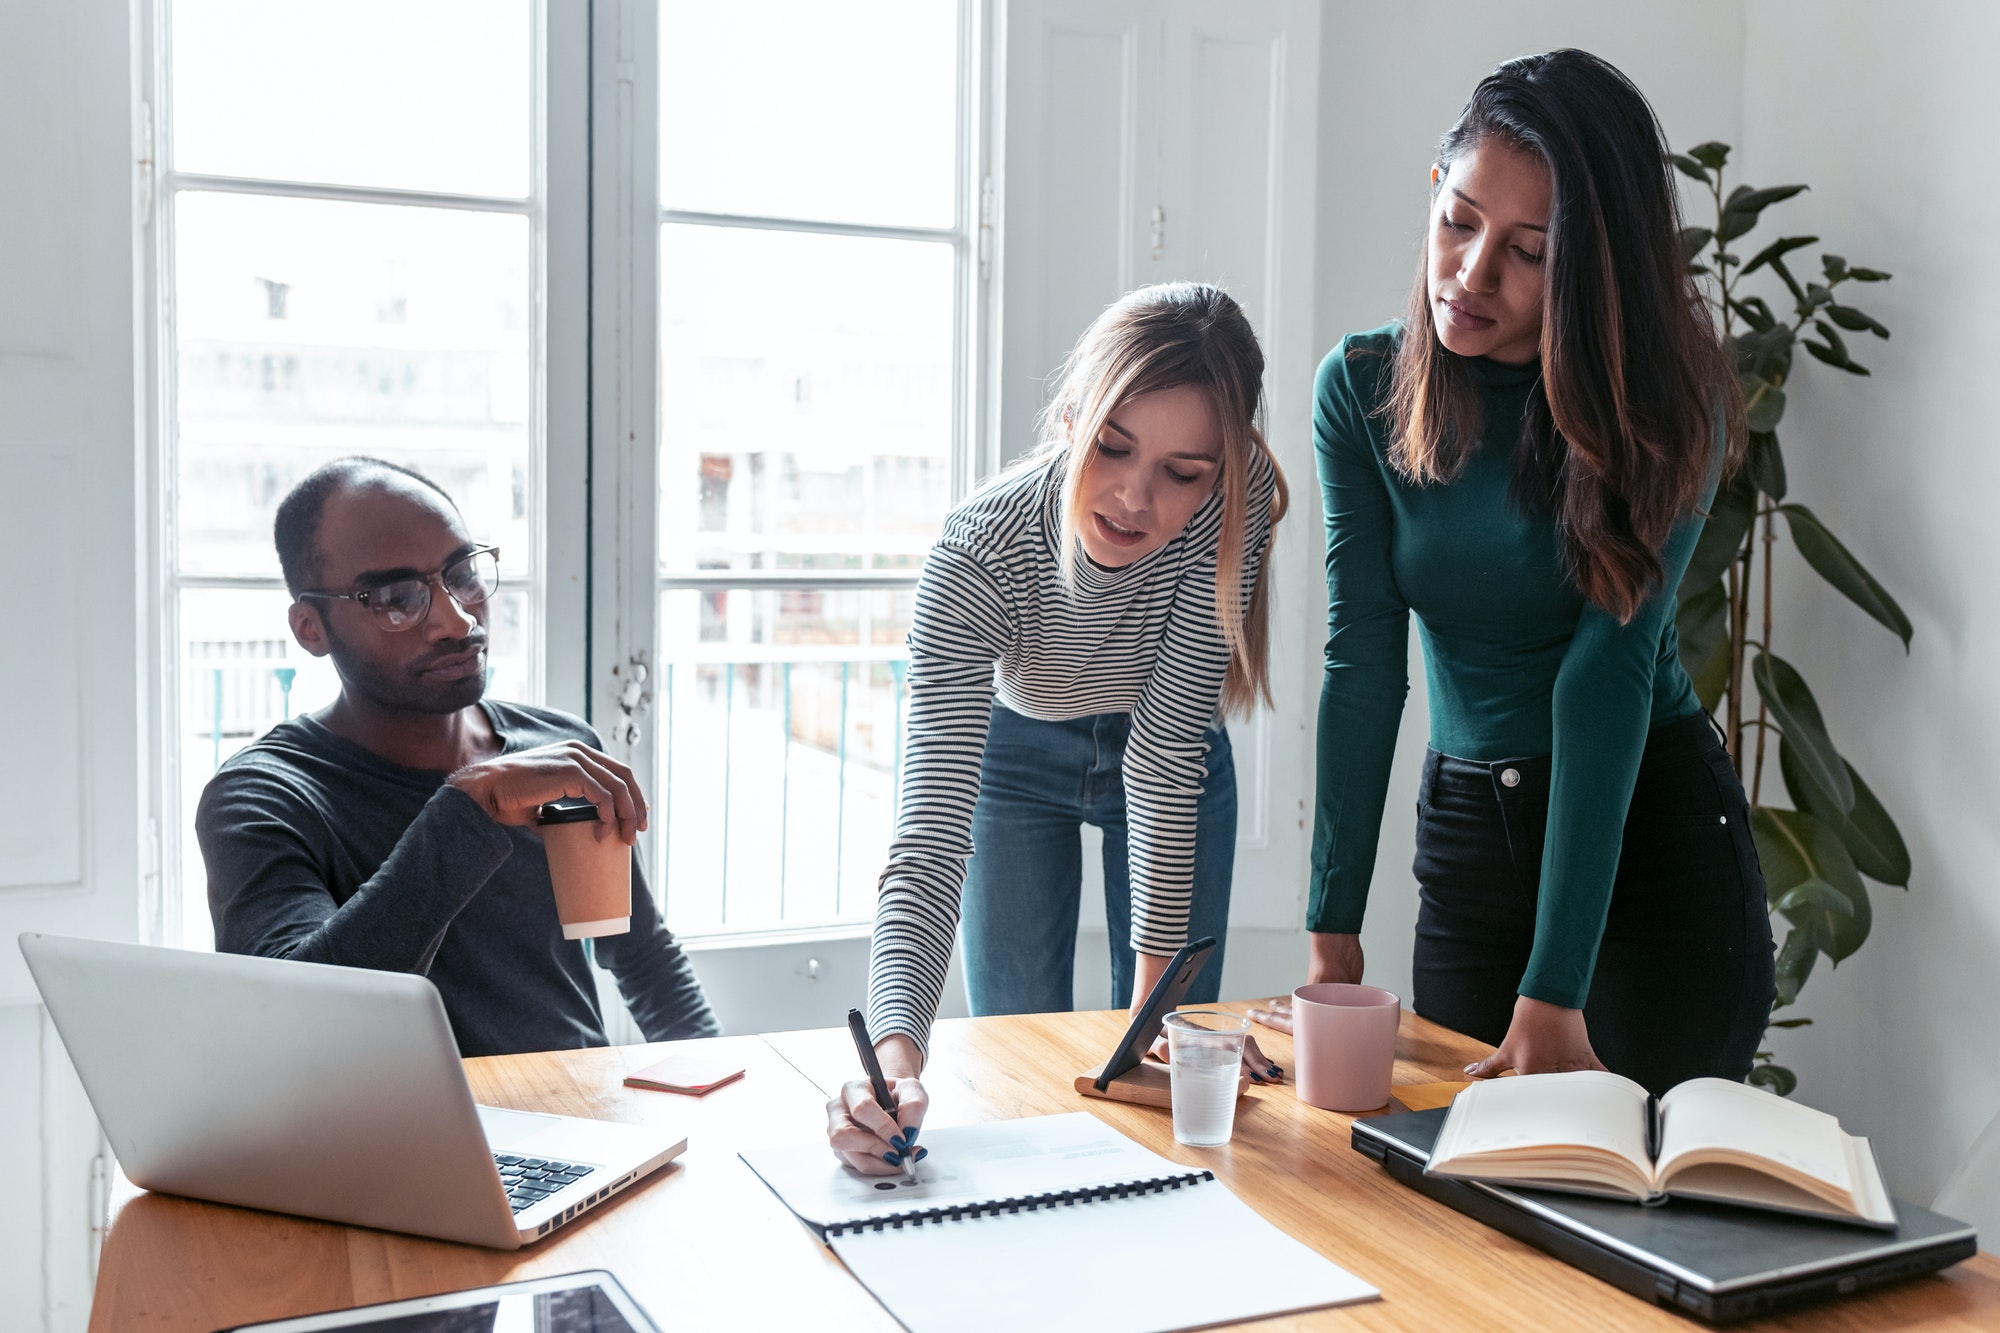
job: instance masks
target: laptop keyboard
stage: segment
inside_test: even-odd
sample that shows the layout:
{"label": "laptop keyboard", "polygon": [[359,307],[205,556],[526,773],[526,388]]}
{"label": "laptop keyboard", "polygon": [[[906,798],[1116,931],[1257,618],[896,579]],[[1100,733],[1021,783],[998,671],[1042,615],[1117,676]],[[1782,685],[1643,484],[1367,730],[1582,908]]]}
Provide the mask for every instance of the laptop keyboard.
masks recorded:
{"label": "laptop keyboard", "polygon": [[513,1212],[519,1213],[569,1185],[583,1179],[595,1170],[593,1166],[532,1157],[496,1153],[492,1155],[498,1168]]}

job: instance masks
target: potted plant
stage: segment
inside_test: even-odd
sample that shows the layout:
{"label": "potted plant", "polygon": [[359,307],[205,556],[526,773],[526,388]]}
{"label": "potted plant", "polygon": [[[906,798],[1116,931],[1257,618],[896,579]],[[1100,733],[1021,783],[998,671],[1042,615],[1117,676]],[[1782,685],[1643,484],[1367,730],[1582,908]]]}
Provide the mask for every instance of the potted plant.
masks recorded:
{"label": "potted plant", "polygon": [[[1786,923],[1776,961],[1778,1010],[1794,1005],[1820,954],[1836,965],[1862,947],[1873,919],[1864,878],[1908,889],[1910,856],[1892,817],[1841,753],[1801,671],[1775,651],[1772,577],[1783,523],[1796,555],[1847,599],[1909,647],[1913,626],[1895,600],[1808,506],[1790,499],[1779,433],[1800,347],[1832,371],[1864,377],[1870,372],[1849,354],[1848,334],[1888,338],[1890,330],[1843,298],[1843,288],[1889,280],[1887,272],[1850,265],[1839,254],[1819,253],[1820,277],[1800,282],[1789,256],[1820,243],[1815,236],[1780,236],[1745,258],[1736,246],[1757,227],[1765,210],[1806,190],[1804,185],[1723,189],[1729,146],[1709,141],[1671,159],[1681,172],[1707,186],[1714,200],[1714,225],[1685,227],[1682,239],[1736,366],[1749,420],[1748,463],[1722,485],[1678,593],[1679,652],[1705,708],[1722,710],[1729,747],[1750,799],[1752,827],[1772,911]],[[1796,1075],[1761,1050],[1749,1080],[1786,1096],[1797,1087]],[[1762,803],[1767,755],[1773,755],[1791,808]],[[1757,274],[1777,306],[1744,285]],[[1810,1018],[1774,1019],[1772,1028],[1804,1027]]]}

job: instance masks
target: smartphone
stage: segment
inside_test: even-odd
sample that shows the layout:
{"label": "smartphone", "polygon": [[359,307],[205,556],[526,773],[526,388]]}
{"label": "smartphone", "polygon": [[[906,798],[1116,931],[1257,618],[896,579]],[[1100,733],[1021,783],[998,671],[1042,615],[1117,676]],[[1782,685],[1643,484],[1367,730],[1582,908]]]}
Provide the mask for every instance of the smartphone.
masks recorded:
{"label": "smartphone", "polygon": [[1112,1080],[1138,1066],[1162,1029],[1165,1016],[1181,1003],[1194,979],[1200,972],[1218,943],[1212,936],[1188,943],[1173,955],[1165,971],[1140,1009],[1093,1084],[1099,1092],[1105,1091]]}

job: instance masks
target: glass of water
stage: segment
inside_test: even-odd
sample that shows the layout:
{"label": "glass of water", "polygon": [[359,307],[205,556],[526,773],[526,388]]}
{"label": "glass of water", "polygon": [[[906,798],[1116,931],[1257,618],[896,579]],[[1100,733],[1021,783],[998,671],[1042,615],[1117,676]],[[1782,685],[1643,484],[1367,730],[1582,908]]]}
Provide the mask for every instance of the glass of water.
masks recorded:
{"label": "glass of water", "polygon": [[1250,1020],[1228,1012],[1192,1010],[1169,1014],[1164,1022],[1169,1042],[1173,1129],[1176,1142],[1188,1146],[1220,1146],[1230,1142],[1241,1074],[1241,1062]]}

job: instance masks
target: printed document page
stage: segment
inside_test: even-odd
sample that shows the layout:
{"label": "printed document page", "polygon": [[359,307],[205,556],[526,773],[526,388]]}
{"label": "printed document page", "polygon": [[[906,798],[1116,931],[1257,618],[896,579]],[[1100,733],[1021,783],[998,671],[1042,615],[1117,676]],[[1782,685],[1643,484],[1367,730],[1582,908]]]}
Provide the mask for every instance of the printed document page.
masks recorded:
{"label": "printed document page", "polygon": [[1218,1181],[1208,1180],[1179,1189],[908,1227],[847,1232],[829,1242],[857,1279],[912,1333],[1168,1333],[1377,1298],[1379,1292],[1265,1221]]}

